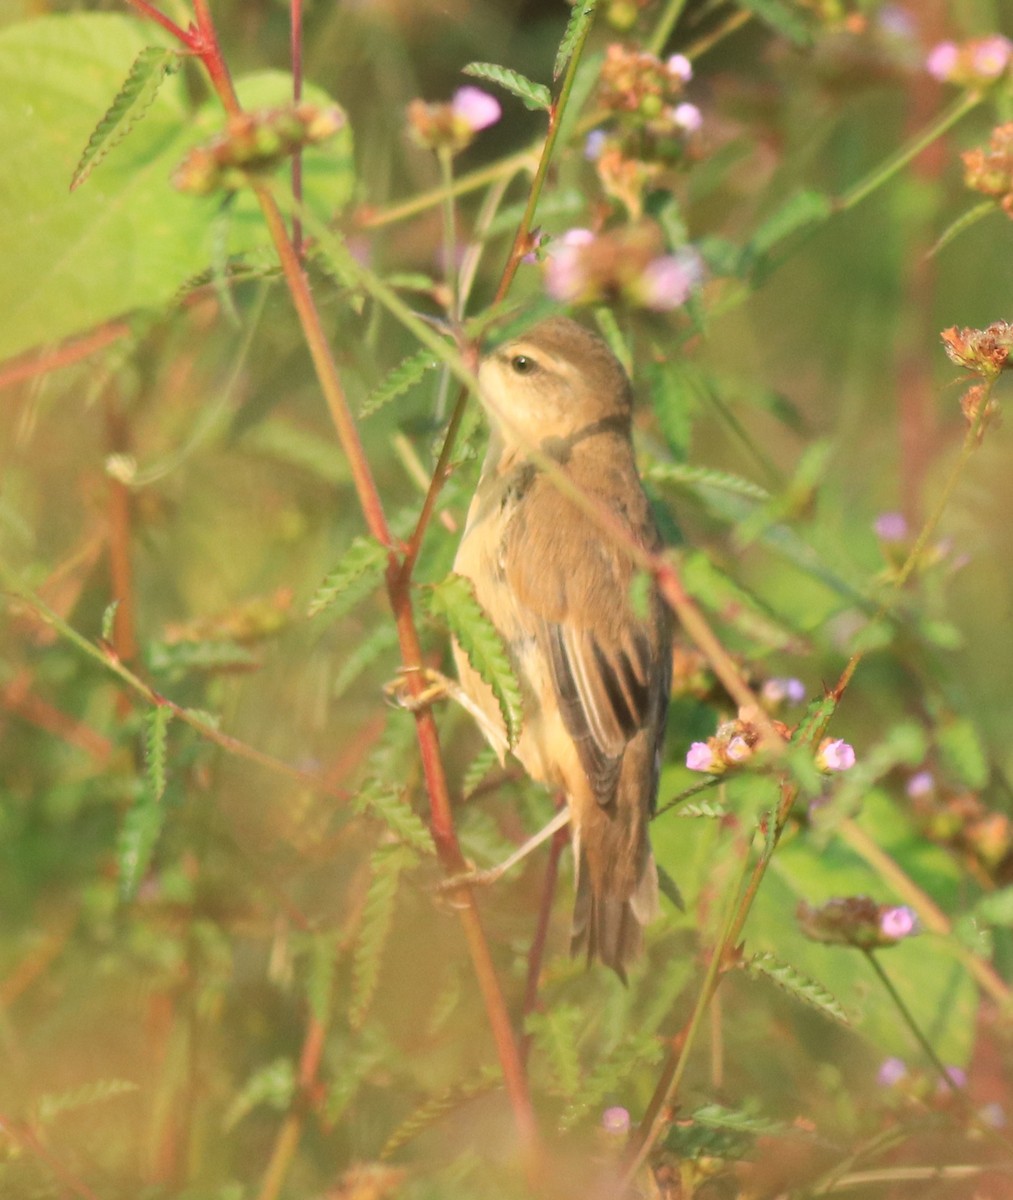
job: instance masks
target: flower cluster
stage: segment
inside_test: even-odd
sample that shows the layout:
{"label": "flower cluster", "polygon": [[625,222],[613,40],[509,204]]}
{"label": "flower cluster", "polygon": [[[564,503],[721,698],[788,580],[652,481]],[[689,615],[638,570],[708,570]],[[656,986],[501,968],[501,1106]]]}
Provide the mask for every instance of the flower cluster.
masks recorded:
{"label": "flower cluster", "polygon": [[[778,720],[767,720],[761,723],[758,710],[743,708],[736,719],[722,723],[714,735],[705,742],[693,742],[686,756],[687,769],[715,775],[723,774],[729,769],[743,766],[761,750],[764,730],[771,728],[785,741],[790,740],[793,730]],[[815,757],[817,767],[822,772],[831,773],[849,770],[855,765],[856,759],[853,747],[841,739],[823,738]],[[796,680],[783,680],[786,699],[790,694],[788,685],[802,686]]]}
{"label": "flower cluster", "polygon": [[599,80],[598,101],[614,121],[611,130],[596,129],[587,137],[585,156],[594,162],[605,193],[622,203],[635,221],[642,215],[644,196],[649,188],[663,186],[665,170],[683,156],[688,139],[700,129],[703,120],[699,108],[683,98],[684,87],[692,77],[692,66],[685,56],[676,54],[664,61],[649,53],[613,44],[607,52]]}
{"label": "flower cluster", "polygon": [[929,74],[941,81],[969,88],[981,88],[989,86],[1005,75],[1013,60],[1013,42],[999,34],[969,40],[961,44],[948,41],[937,44],[931,51],[926,60],[926,68]]}
{"label": "flower cluster", "polygon": [[952,327],[943,331],[941,335],[947,355],[955,363],[988,379],[994,378],[1003,370],[1013,368],[1013,323],[998,320],[982,330]]}
{"label": "flower cluster", "polygon": [[768,679],[763,683],[760,693],[760,697],[765,707],[771,710],[775,710],[785,704],[796,705],[800,704],[804,701],[806,694],[805,686],[801,681],[795,678],[783,677],[773,677]]}
{"label": "flower cluster", "polygon": [[565,303],[589,303],[604,300],[623,300],[635,306],[657,311],[668,311],[683,305],[701,281],[703,273],[702,263],[695,251],[687,248],[675,254],[666,254],[660,229],[652,223],[643,223],[596,235],[587,229],[571,229],[553,244],[545,261],[545,287],[550,296]]}
{"label": "flower cluster", "polygon": [[995,128],[991,133],[987,150],[980,147],[965,152],[961,155],[964,166],[964,182],[969,188],[996,199],[1005,213],[1013,220],[1013,122],[1008,122]]}
{"label": "flower cluster", "polygon": [[267,172],[303,147],[321,143],[337,133],[345,124],[345,114],[338,108],[303,103],[296,105],[240,113],[229,118],[226,130],[209,141],[192,149],[173,174],[172,181],[177,190],[205,196],[219,189],[235,190],[247,184],[250,176]]}
{"label": "flower cluster", "polygon": [[413,140],[424,149],[444,150],[456,155],[473,141],[475,134],[496,123],[500,118],[502,109],[495,97],[475,87],[466,86],[457,90],[449,103],[430,104],[416,98],[407,107],[408,130]]}
{"label": "flower cluster", "polygon": [[821,906],[811,906],[803,901],[799,903],[796,914],[802,932],[810,939],[825,943],[850,945],[867,950],[888,947],[920,931],[916,914],[908,906],[882,905],[866,896],[833,898]]}

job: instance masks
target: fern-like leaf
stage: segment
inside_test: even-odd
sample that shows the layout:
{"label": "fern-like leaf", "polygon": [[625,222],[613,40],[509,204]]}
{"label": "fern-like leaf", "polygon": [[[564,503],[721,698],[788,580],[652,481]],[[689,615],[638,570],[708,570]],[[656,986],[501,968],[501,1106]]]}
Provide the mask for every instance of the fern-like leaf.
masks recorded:
{"label": "fern-like leaf", "polygon": [[434,854],[434,845],[428,828],[419,816],[405,800],[402,788],[379,783],[374,783],[363,788],[354,799],[354,805],[357,812],[371,816],[380,821],[405,845],[425,855]]}
{"label": "fern-like leaf", "polygon": [[379,584],[387,564],[387,551],[377,542],[370,538],[362,536],[355,538],[337,566],[324,580],[311,600],[307,612],[311,618],[329,609],[334,619],[344,615]]}
{"label": "fern-like leaf", "polygon": [[60,1114],[93,1106],[98,1103],[138,1091],[138,1085],[132,1081],[115,1078],[95,1081],[66,1092],[54,1094],[45,1094],[38,1100],[37,1117],[40,1124],[47,1124]]}
{"label": "fern-like leaf", "polygon": [[481,62],[472,62],[462,69],[464,73],[473,77],[496,84],[520,99],[530,111],[548,111],[551,106],[551,95],[548,88],[529,79],[516,71],[496,64]]}
{"label": "fern-like leaf", "polygon": [[116,614],[120,604],[120,599],[115,599],[104,609],[101,622],[101,637],[104,642],[110,643],[113,638]]}
{"label": "fern-like leaf", "polygon": [[179,67],[180,57],[174,50],[161,47],[146,47],[136,58],[119,92],[91,135],[72,177],[70,188],[71,192],[81,185],[104,159],[132,130],[153,102],[165,78]]}
{"label": "fern-like leaf", "polygon": [[702,818],[719,819],[727,816],[728,810],[726,806],[717,802],[704,800],[699,802],[691,802],[677,807],[675,815],[688,818]]}
{"label": "fern-like leaf", "polygon": [[382,960],[392,926],[401,872],[415,859],[414,853],[399,845],[381,847],[374,852],[371,861],[371,876],[353,956],[352,993],[348,1016],[352,1029],[361,1029],[365,1022],[377,988]]}
{"label": "fern-like leaf", "polygon": [[526,1022],[526,1030],[533,1036],[540,1052],[539,1058],[544,1061],[544,1068],[550,1081],[550,1091],[568,1100],[577,1097],[581,1091],[583,1074],[578,1049],[580,1032],[586,1023],[586,1013],[575,1005],[557,1004],[543,1012],[530,1014]]}
{"label": "fern-like leaf", "polygon": [[815,1009],[824,1015],[845,1025],[850,1024],[848,1017],[839,1001],[821,984],[808,977],[793,967],[782,962],[770,953],[761,953],[751,957],[745,964],[745,968],[751,976],[768,978],[780,988],[808,1006]]}
{"label": "fern-like leaf", "polygon": [[257,1069],[242,1088],[226,1111],[223,1121],[224,1131],[229,1132],[253,1109],[263,1104],[275,1111],[283,1111],[290,1106],[296,1087],[296,1074],[293,1062],[286,1058],[280,1058]]}
{"label": "fern-like leaf", "polygon": [[710,1128],[754,1135],[779,1133],[785,1129],[782,1123],[744,1110],[728,1108],[718,1104],[708,1104],[694,1111],[690,1119],[697,1124]]}
{"label": "fern-like leaf", "polygon": [[149,867],[154,850],[165,821],[165,809],[148,787],[144,785],[140,794],[123,818],[117,841],[116,855],[119,873],[121,894],[125,900],[132,899],[141,880]]}
{"label": "fern-like leaf", "polygon": [[770,494],[764,488],[745,478],[722,471],[679,463],[656,463],[646,468],[645,477],[651,482],[674,484],[695,491],[710,489],[748,498],[763,503],[770,499]]}
{"label": "fern-like leaf", "polygon": [[471,666],[490,687],[498,703],[505,726],[509,744],[514,746],[520,733],[522,718],[521,693],[502,639],[475,597],[471,582],[460,575],[452,574],[429,590],[429,607],[434,614],[443,618],[466,655]]}
{"label": "fern-like leaf", "polygon": [[408,1115],[387,1139],[378,1155],[381,1161],[389,1158],[399,1149],[447,1115],[478,1097],[491,1091],[499,1085],[499,1072],[488,1067],[475,1081],[447,1088],[429,1097],[424,1103]]}
{"label": "fern-like leaf", "polygon": [[393,651],[398,642],[396,627],[388,622],[380,625],[352,648],[342,663],[334,679],[331,690],[332,696],[337,699],[344,695],[361,674],[372,666],[384,655]]}
{"label": "fern-like leaf", "polygon": [[148,713],[145,719],[144,742],[144,753],[147,772],[147,787],[156,801],[162,799],[166,785],[167,731],[173,715],[172,709],[165,705],[158,705]]}
{"label": "fern-like leaf", "polygon": [[495,750],[490,746],[486,746],[475,758],[468,767],[461,786],[461,792],[464,798],[470,797],[489,773],[497,764],[498,760]]}
{"label": "fern-like leaf", "polygon": [[427,372],[437,367],[439,363],[429,348],[424,349],[404,360],[396,367],[392,369],[364,401],[360,409],[360,417],[369,417],[406,392],[423,378]]}
{"label": "fern-like leaf", "polygon": [[566,68],[577,46],[585,35],[588,26],[593,18],[597,0],[577,0],[572,9],[562,38],[558,48],[553,70],[553,78],[558,79]]}

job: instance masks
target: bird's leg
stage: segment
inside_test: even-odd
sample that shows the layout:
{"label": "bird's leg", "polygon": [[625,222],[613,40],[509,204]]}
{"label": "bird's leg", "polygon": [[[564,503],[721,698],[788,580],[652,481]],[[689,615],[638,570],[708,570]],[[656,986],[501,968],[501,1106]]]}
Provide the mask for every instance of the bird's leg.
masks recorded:
{"label": "bird's leg", "polygon": [[570,816],[568,807],[564,805],[549,823],[520,846],[502,862],[490,868],[461,873],[445,880],[439,885],[438,890],[442,892],[454,889],[462,885],[486,885],[497,881],[502,875],[569,822]]}
{"label": "bird's leg", "polygon": [[[391,701],[413,713],[442,699],[450,699],[456,702],[473,717],[486,739],[502,762],[509,748],[504,730],[489,719],[486,713],[469,697],[460,684],[439,672],[429,668],[404,668],[394,680],[384,686],[384,691]],[[420,675],[426,685],[419,695],[412,695],[408,689],[406,676],[410,671]]]}

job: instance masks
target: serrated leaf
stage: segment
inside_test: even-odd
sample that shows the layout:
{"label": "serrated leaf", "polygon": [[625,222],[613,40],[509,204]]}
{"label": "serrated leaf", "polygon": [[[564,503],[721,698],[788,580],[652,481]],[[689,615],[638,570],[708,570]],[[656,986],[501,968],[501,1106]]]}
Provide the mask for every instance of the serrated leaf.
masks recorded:
{"label": "serrated leaf", "polygon": [[762,503],[770,500],[770,493],[753,481],[722,471],[680,463],[666,464],[651,464],[644,474],[645,478],[652,482],[675,484],[696,491],[711,489],[749,498]]}
{"label": "serrated leaf", "polygon": [[429,591],[430,610],[445,620],[472,667],[492,690],[503,718],[509,745],[514,746],[520,734],[522,719],[522,706],[520,689],[502,638],[476,599],[471,582],[460,575],[451,574],[440,583],[432,586]]}
{"label": "serrated leaf", "polygon": [[463,68],[463,73],[482,80],[496,84],[520,99],[530,111],[548,111],[551,107],[551,95],[548,88],[529,79],[514,70],[495,64],[483,62],[472,62]]}
{"label": "serrated leaf", "polygon": [[768,953],[759,953],[745,962],[745,968],[750,975],[769,979],[780,988],[808,1006],[845,1025],[850,1025],[847,1015],[839,1002],[824,986]]}
{"label": "serrated leaf", "polygon": [[717,802],[709,801],[692,802],[679,806],[675,811],[675,816],[690,818],[702,818],[719,819],[727,816],[728,812],[727,806]]}
{"label": "serrated leaf", "polygon": [[340,698],[365,670],[377,662],[383,655],[391,652],[397,647],[398,639],[396,627],[392,623],[386,622],[377,626],[375,630],[354,646],[344,659],[334,679],[331,691],[333,698]]}
{"label": "serrated leaf", "polygon": [[491,1091],[501,1083],[498,1071],[488,1067],[474,1082],[449,1087],[431,1096],[404,1119],[387,1139],[379,1153],[380,1161],[389,1158],[398,1150],[445,1116],[480,1096]]}
{"label": "serrated leaf", "polygon": [[123,818],[117,841],[117,860],[121,894],[125,900],[132,899],[150,864],[154,849],[165,821],[165,808],[151,792],[145,787]]}
{"label": "serrated leaf", "polygon": [[370,537],[360,536],[355,538],[334,570],[324,579],[311,600],[306,613],[312,617],[329,610],[333,618],[343,616],[361,599],[380,584],[388,559],[387,550]]}
{"label": "serrated leaf", "polygon": [[82,184],[110,152],[127,136],[154,101],[165,78],[179,68],[180,58],[175,50],[154,46],[143,49],[133,62],[127,77],[113,101],[91,135],[72,177],[70,188],[71,192]]}
{"label": "serrated leaf", "polygon": [[296,1074],[294,1065],[290,1059],[281,1058],[258,1069],[248,1080],[227,1110],[223,1121],[224,1131],[229,1132],[253,1109],[263,1103],[276,1112],[282,1112],[290,1106],[296,1087]]}
{"label": "serrated leaf", "polygon": [[379,385],[373,390],[360,407],[359,416],[364,418],[374,414],[422,380],[426,373],[440,364],[428,347],[404,360],[386,375]]}
{"label": "serrated leaf", "polygon": [[145,650],[145,658],[149,671],[175,679],[193,672],[222,672],[251,670],[260,666],[260,660],[255,652],[234,642],[216,640],[173,643],[159,642],[150,643]]}
{"label": "serrated leaf", "polygon": [[348,1015],[349,1022],[353,1029],[361,1029],[364,1024],[378,984],[380,968],[392,925],[401,873],[414,857],[401,846],[382,846],[374,852],[371,861],[371,875],[353,956],[352,975],[352,992]]}
{"label": "serrated leaf", "polygon": [[104,642],[112,642],[116,614],[121,602],[119,599],[115,599],[104,609],[101,622],[101,636]]}
{"label": "serrated leaf", "polygon": [[468,767],[461,785],[461,793],[464,798],[470,797],[489,773],[499,763],[495,750],[490,746],[486,746],[481,750]]}
{"label": "serrated leaf", "polygon": [[595,1064],[589,1076],[584,1078],[582,1087],[566,1107],[560,1120],[560,1128],[565,1131],[574,1127],[587,1113],[604,1108],[609,1095],[623,1095],[628,1088],[631,1080],[641,1077],[645,1070],[656,1065],[664,1054],[662,1041],[652,1034],[639,1031],[628,1038],[613,1051]]}
{"label": "serrated leaf", "polygon": [[578,1047],[580,1032],[586,1022],[586,1013],[577,1006],[557,1003],[547,1011],[529,1014],[526,1021],[526,1030],[533,1038],[539,1050],[538,1058],[545,1072],[550,1092],[568,1099],[577,1097],[581,1089],[582,1073]]}
{"label": "serrated leaf", "polygon": [[382,822],[402,843],[423,854],[433,854],[435,850],[431,835],[426,825],[405,799],[403,788],[375,783],[364,788],[354,797],[353,803],[356,811],[361,814],[367,814]]}
{"label": "serrated leaf", "polygon": [[135,1082],[116,1078],[104,1080],[95,1081],[69,1091],[55,1094],[44,1094],[38,1102],[37,1113],[39,1123],[45,1125],[64,1112],[86,1108],[98,1103],[138,1091],[138,1086]]}
{"label": "serrated leaf", "polygon": [[709,1128],[726,1130],[738,1133],[758,1134],[769,1134],[784,1130],[782,1122],[758,1116],[754,1113],[742,1110],[728,1108],[719,1104],[708,1104],[694,1111],[690,1119],[694,1122]]}
{"label": "serrated leaf", "polygon": [[964,717],[943,722],[938,728],[936,736],[940,752],[946,766],[962,784],[971,789],[979,790],[987,784],[989,777],[989,767],[986,749],[973,723]]}
{"label": "serrated leaf", "polygon": [[593,19],[597,0],[578,0],[573,6],[562,38],[557,51],[553,71],[553,78],[558,79],[564,71],[580,41],[585,37],[588,27]]}
{"label": "serrated leaf", "polygon": [[166,788],[167,728],[174,714],[168,706],[159,704],[145,716],[144,741],[144,753],[147,772],[147,788],[156,801],[160,801]]}

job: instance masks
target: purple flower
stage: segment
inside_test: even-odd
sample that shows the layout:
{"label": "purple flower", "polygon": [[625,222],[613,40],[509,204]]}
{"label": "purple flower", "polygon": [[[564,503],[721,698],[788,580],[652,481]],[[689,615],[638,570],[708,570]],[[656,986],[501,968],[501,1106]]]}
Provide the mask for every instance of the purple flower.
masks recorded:
{"label": "purple flower", "polygon": [[874,529],[878,537],[884,542],[901,542],[908,536],[908,522],[902,513],[891,511],[882,513],[877,517],[874,523]]}
{"label": "purple flower", "polygon": [[452,99],[452,109],[455,115],[467,124],[474,133],[486,128],[497,122],[503,113],[497,98],[475,87],[465,86],[456,91]]}
{"label": "purple flower", "polygon": [[910,777],[906,785],[906,794],[913,799],[928,795],[934,790],[935,784],[934,777],[931,771],[923,770]]}
{"label": "purple flower", "polygon": [[927,72],[934,78],[940,81],[948,80],[959,62],[959,49],[955,43],[946,41],[938,44],[930,51],[925,64]]}
{"label": "purple flower", "polygon": [[702,126],[703,118],[699,108],[694,104],[686,102],[676,106],[672,112],[672,120],[676,126],[690,133],[696,132]]}
{"label": "purple flower", "polygon": [[906,906],[897,906],[884,909],[880,915],[880,928],[885,937],[895,940],[900,940],[915,934],[918,930],[918,919],[913,910]]}
{"label": "purple flower", "polygon": [[621,1106],[612,1106],[605,1110],[601,1119],[602,1128],[609,1134],[625,1134],[630,1130],[631,1120],[628,1110]]}
{"label": "purple flower", "polygon": [[703,272],[702,263],[695,251],[684,249],[677,254],[662,256],[649,263],[642,273],[638,290],[642,304],[655,311],[668,311],[684,304],[692,291],[700,282]]}
{"label": "purple flower", "polygon": [[596,161],[600,156],[608,140],[608,136],[605,130],[601,129],[595,129],[590,132],[585,140],[584,153],[584,158],[588,161]]}
{"label": "purple flower", "polygon": [[[952,1084],[958,1088],[965,1088],[967,1081],[967,1077],[966,1073],[962,1068],[955,1066],[948,1066],[945,1070],[946,1075]],[[945,1085],[940,1080],[940,1091],[947,1090]]]}
{"label": "purple flower", "polygon": [[832,772],[849,770],[855,765],[856,757],[852,746],[841,739],[824,739],[820,746],[816,758],[817,764],[822,770]]}
{"label": "purple flower", "polygon": [[687,753],[686,758],[686,767],[691,770],[708,773],[719,773],[722,766],[707,742],[694,742]]}
{"label": "purple flower", "polygon": [[1002,75],[1013,56],[1013,43],[1000,34],[981,39],[974,47],[971,57],[971,63],[975,72],[986,79],[994,79]]}
{"label": "purple flower", "polygon": [[898,1057],[888,1057],[881,1065],[877,1074],[877,1083],[882,1087],[893,1087],[908,1075],[908,1066]]}
{"label": "purple flower", "polygon": [[762,697],[772,705],[777,705],[786,701],[794,705],[802,703],[805,698],[806,692],[804,684],[799,679],[788,677],[775,677],[767,680],[762,687]]}
{"label": "purple flower", "polygon": [[669,72],[684,83],[692,79],[693,73],[692,65],[689,59],[685,56],[681,54],[675,54],[668,58],[666,65]]}

